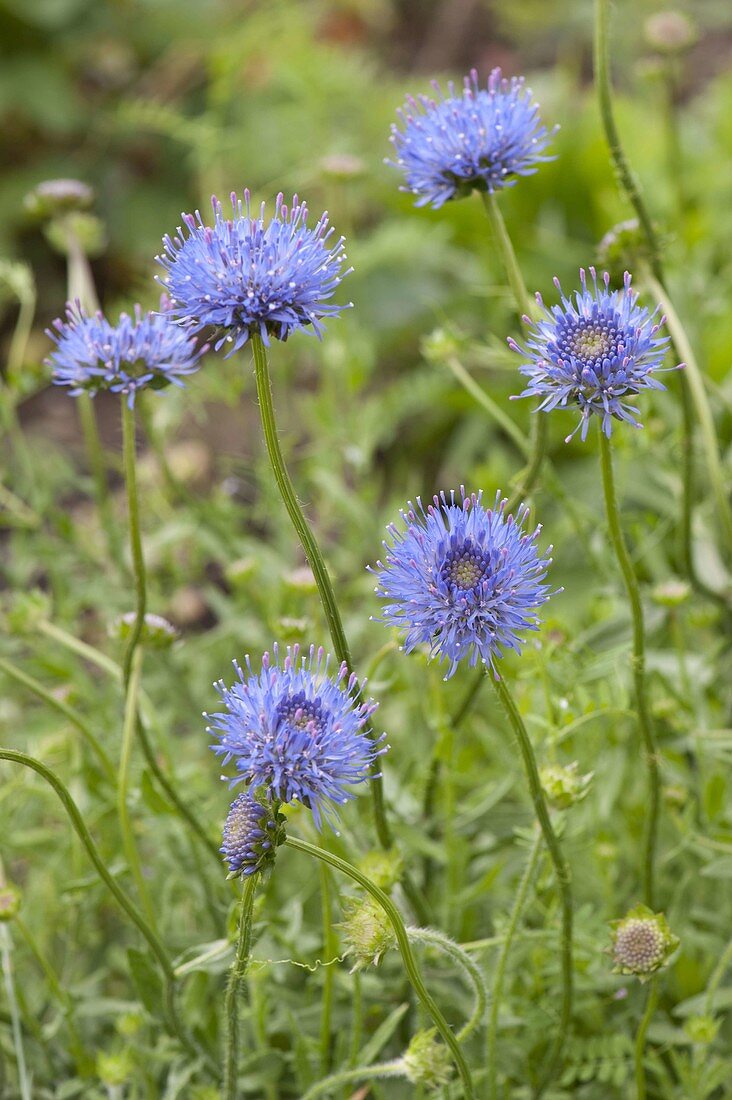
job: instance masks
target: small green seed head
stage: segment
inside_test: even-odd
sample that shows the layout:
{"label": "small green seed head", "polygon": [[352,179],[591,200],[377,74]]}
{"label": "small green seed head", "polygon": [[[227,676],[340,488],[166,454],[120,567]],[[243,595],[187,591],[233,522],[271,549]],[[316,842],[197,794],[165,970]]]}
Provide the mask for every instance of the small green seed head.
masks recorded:
{"label": "small green seed head", "polygon": [[436,1091],[448,1085],[453,1075],[452,1059],[446,1046],[436,1038],[436,1028],[416,1032],[401,1060],[407,1077],[414,1085],[422,1085],[428,1089]]}
{"label": "small green seed head", "polygon": [[655,914],[645,905],[638,905],[622,919],[611,923],[612,946],[610,950],[615,964],[614,970],[618,973],[636,975],[642,981],[647,980],[650,975],[664,967],[679,944],[679,940],[671,931],[663,914]]}
{"label": "small green seed head", "polygon": [[579,766],[576,761],[568,765],[546,765],[540,769],[540,778],[547,800],[552,808],[564,810],[568,809],[586,797],[593,777],[593,773],[579,775]]}
{"label": "small green seed head", "polygon": [[21,895],[19,890],[10,884],[6,884],[0,887],[0,923],[9,922],[13,920],[19,912],[21,904]]}
{"label": "small green seed head", "polygon": [[385,952],[396,944],[395,936],[391,925],[380,906],[370,898],[364,900],[358,899],[347,899],[344,904],[345,920],[338,926],[342,929],[345,946],[345,953],[353,958],[352,974],[373,965],[378,965]]}
{"label": "small green seed head", "polygon": [[403,862],[399,853],[394,848],[387,851],[372,851],[366,854],[358,863],[359,869],[373,882],[383,890],[389,892],[400,880],[403,869]]}

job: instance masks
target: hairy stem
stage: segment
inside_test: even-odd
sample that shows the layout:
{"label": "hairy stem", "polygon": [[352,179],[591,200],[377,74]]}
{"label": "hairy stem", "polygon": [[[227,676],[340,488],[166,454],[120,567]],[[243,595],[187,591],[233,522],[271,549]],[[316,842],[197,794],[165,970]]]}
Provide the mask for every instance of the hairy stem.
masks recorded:
{"label": "hairy stem", "polygon": [[389,1062],[379,1063],[366,1067],[361,1067],[345,1070],[334,1074],[316,1083],[302,1096],[302,1100],[315,1100],[319,1097],[336,1094],[336,1090],[342,1085],[382,1078],[406,1077],[403,1062],[399,1059]]}
{"label": "hairy stem", "polygon": [[0,924],[0,955],[7,1000],[10,1012],[13,1047],[15,1054],[21,1100],[32,1100],[31,1080],[28,1074],[24,1050],[21,1021],[20,1010],[16,994],[12,962],[12,941],[9,929],[4,924]]}
{"label": "hairy stem", "polygon": [[145,565],[142,546],[136,472],[135,437],[135,421],[134,412],[129,406],[127,399],[123,394],[121,403],[122,411],[123,457],[128,510],[130,545],[135,582],[136,602],[135,620],[130,633],[123,661],[123,683],[127,691],[131,674],[134,655],[142,635],[147,602]]}
{"label": "hairy stem", "polygon": [[[320,1047],[321,1073],[328,1074],[331,1062],[331,1042],[334,982],[334,972],[331,966],[324,968],[321,1012]],[[336,956],[338,948],[338,941],[333,928],[331,886],[331,877],[328,867],[321,863],[319,867],[320,877],[323,935],[323,947],[325,959],[330,959]]]}
{"label": "hairy stem", "polygon": [[633,642],[632,665],[634,692],[638,722],[645,754],[649,791],[645,827],[643,866],[643,885],[644,901],[649,908],[654,908],[655,881],[655,865],[660,795],[660,774],[659,757],[647,698],[645,660],[645,636],[644,617],[638,580],[623,536],[614,478],[611,445],[601,428],[599,432],[604,496],[611,542],[622,573],[631,610],[633,626]]}
{"label": "hairy stem", "polygon": [[504,680],[495,678],[488,672],[500,701],[508,717],[520,751],[536,816],[554,868],[560,898],[562,914],[561,949],[562,995],[559,1026],[555,1040],[548,1056],[540,1085],[534,1096],[539,1097],[551,1081],[558,1065],[571,1020],[573,997],[573,967],[572,948],[573,926],[573,907],[570,871],[552,824],[540,780],[534,752],[529,735],[519,711]]}
{"label": "hairy stem", "polygon": [[252,915],[258,875],[254,874],[245,878],[239,917],[237,945],[235,958],[230,971],[225,1000],[225,1013],[227,1022],[223,1082],[223,1100],[237,1100],[239,1093],[237,1082],[237,1071],[239,1044],[239,1017],[238,1000],[246,974],[251,953],[252,927]]}
{"label": "hairy stem", "polygon": [[646,1100],[646,1084],[644,1058],[647,1032],[656,1008],[658,1000],[658,978],[654,976],[651,980],[648,991],[645,1010],[637,1032],[634,1050],[634,1059],[637,1100]]}
{"label": "hairy stem", "polygon": [[118,772],[117,791],[117,806],[125,856],[134,881],[148,921],[155,928],[156,922],[151,900],[142,869],[138,850],[129,814],[128,798],[129,771],[137,721],[137,714],[143,651],[139,647],[133,655],[132,666],[126,696],[122,743]]}
{"label": "hairy stem", "polygon": [[496,1045],[499,1015],[503,991],[503,985],[509,953],[526,903],[530,886],[537,868],[543,838],[541,832],[537,831],[514,901],[507,928],[505,932],[495,970],[491,993],[491,1003],[488,1023],[487,1040],[487,1069],[489,1085],[489,1093],[491,1100],[497,1100],[498,1095],[497,1080]]}
{"label": "hairy stem", "polygon": [[467,978],[475,993],[475,1001],[473,1011],[465,1024],[457,1034],[457,1042],[464,1042],[475,1029],[480,1026],[485,1016],[487,1001],[487,992],[485,982],[480,969],[463,949],[451,939],[435,929],[408,927],[407,931],[410,941],[434,947],[450,957],[461,969]]}
{"label": "hairy stem", "polygon": [[[352,658],[344,630],[332,582],[323,556],[313,533],[306,519],[288,471],[279,442],[266,349],[259,335],[251,335],[251,341],[255,372],[256,386],[263,432],[268,454],[278,488],[287,512],[295,530],[314,576],[329,629],[336,657],[352,671]],[[373,777],[369,785],[371,789],[376,830],[380,844],[386,851],[393,846],[393,837],[386,815],[382,780],[378,760],[372,766]],[[420,920],[426,920],[426,911],[423,899],[409,878],[405,875],[404,888]]]}
{"label": "hairy stem", "polygon": [[393,928],[408,978],[422,1006],[431,1019],[450,1050],[463,1084],[465,1100],[474,1100],[475,1095],[471,1075],[457,1039],[425,985],[411,948],[407,931],[400,913],[391,898],[358,869],[334,854],[300,839],[288,836],[285,843],[289,846],[327,863],[359,884],[383,909]]}

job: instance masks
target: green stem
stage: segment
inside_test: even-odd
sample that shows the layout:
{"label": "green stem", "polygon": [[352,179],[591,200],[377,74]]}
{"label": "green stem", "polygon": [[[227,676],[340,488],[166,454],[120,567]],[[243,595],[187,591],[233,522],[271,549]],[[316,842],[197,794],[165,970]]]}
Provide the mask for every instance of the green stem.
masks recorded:
{"label": "green stem", "polygon": [[[262,427],[268,454],[278,488],[289,517],[294,527],[315,579],[337,659],[345,663],[350,672],[353,668],[351,654],[345,634],[332,582],[323,556],[299,502],[281,450],[277,429],[267,354],[260,335],[251,335],[251,341],[257,391]],[[372,779],[370,783],[377,836],[382,847],[388,851],[393,845],[393,837],[386,815],[382,780],[378,760],[374,761]],[[402,883],[420,921],[427,917],[424,901],[406,874]]]}
{"label": "green stem", "polygon": [[175,975],[171,962],[157,934],[131,900],[109,872],[69,791],[60,779],[44,764],[35,758],[16,750],[0,748],[0,758],[30,768],[42,777],[52,788],[58,796],[71,823],[101,880],[114,897],[120,907],[135,925],[146,941],[158,963],[164,977],[168,1021],[174,1033],[188,1051],[194,1049],[179,1020],[174,997]]}
{"label": "green stem", "polygon": [[497,1079],[496,1047],[499,1013],[502,999],[503,985],[509,953],[526,903],[529,889],[537,867],[543,838],[541,832],[537,832],[516,894],[496,966],[491,993],[491,1006],[489,1016],[487,1036],[487,1070],[491,1100],[498,1100]]}
{"label": "green stem", "polygon": [[223,1081],[223,1100],[237,1100],[239,1093],[237,1082],[237,1069],[239,1045],[239,1018],[238,999],[245,977],[251,953],[252,927],[252,914],[258,874],[247,876],[244,883],[239,919],[236,955],[230,971],[225,1000],[225,1012],[227,1024]]}
{"label": "green stem", "polygon": [[12,1034],[18,1074],[18,1080],[21,1100],[32,1100],[32,1091],[25,1058],[20,1012],[13,976],[12,959],[12,942],[9,930],[4,924],[0,924],[0,953],[6,993],[11,1019]]}
{"label": "green stem", "polygon": [[548,1056],[541,1083],[534,1096],[539,1097],[552,1079],[559,1060],[571,1021],[573,994],[573,971],[572,944],[573,908],[570,871],[552,824],[540,780],[532,744],[521,715],[504,680],[494,678],[489,672],[494,688],[511,724],[522,758],[535,811],[554,869],[561,901],[562,919],[561,948],[561,964],[563,989],[558,1032]]}
{"label": "green stem", "polygon": [[649,796],[645,830],[643,869],[644,901],[649,908],[654,908],[655,855],[657,839],[660,792],[660,775],[659,758],[646,694],[644,618],[639,585],[622,531],[614,479],[611,446],[601,427],[599,432],[604,495],[611,542],[623,576],[633,621],[633,647],[632,664],[634,691],[639,727],[644,748],[648,774]]}
{"label": "green stem", "polygon": [[52,965],[40,948],[35,938],[20,916],[16,915],[14,923],[28,948],[45,975],[51,990],[61,1006],[68,1030],[70,1049],[80,1075],[88,1076],[93,1072],[95,1063],[91,1055],[85,1048],[76,1025],[74,1000],[62,985]]}
{"label": "green stem", "polygon": [[[334,971],[331,966],[324,967],[321,1013],[320,1044],[321,1074],[327,1074],[330,1069]],[[338,951],[338,941],[333,928],[330,872],[322,862],[319,866],[320,876],[324,957],[329,960],[335,957]]]}
{"label": "green stem", "polygon": [[[155,751],[148,732],[148,727],[152,725],[153,709],[144,692],[141,689],[140,698],[142,714],[137,729],[139,739],[149,767],[166,795],[174,805],[185,821],[215,859],[219,870],[221,869],[221,856],[216,844],[211,840],[196,814],[189,804],[179,796],[175,784],[165,774],[158,763]],[[42,620],[38,625],[38,631],[100,669],[117,682],[122,682],[122,668],[105,654],[52,623]]]}
{"label": "green stem", "polygon": [[646,1100],[646,1085],[644,1061],[644,1057],[647,1032],[658,1002],[658,978],[653,976],[649,987],[645,1010],[637,1032],[634,1051],[634,1059],[637,1100]]}
{"label": "green stem", "polygon": [[81,734],[97,757],[105,776],[112,784],[115,780],[115,774],[112,762],[91,728],[75,709],[66,702],[49,691],[38,681],[4,658],[0,658],[0,670],[17,682],[25,687],[54,710],[64,716]]}
{"label": "green stem", "polygon": [[134,653],[126,697],[122,744],[118,773],[117,790],[117,805],[124,850],[126,859],[136,885],[146,916],[152,927],[156,926],[155,916],[146,882],[143,874],[136,842],[129,814],[128,799],[129,770],[137,723],[138,703],[143,651],[140,647]]}
{"label": "green stem", "polygon": [[334,1074],[316,1083],[302,1096],[302,1100],[312,1100],[330,1094],[335,1095],[336,1090],[342,1085],[381,1078],[405,1077],[406,1075],[403,1063],[400,1058],[390,1062],[378,1063],[371,1066],[345,1070]]}
{"label": "green stem", "polygon": [[727,945],[714,970],[710,978],[707,988],[705,1006],[705,1015],[712,1016],[714,1012],[714,1003],[718,988],[727,969],[732,961],[732,939]]}
{"label": "green stem", "polygon": [[624,152],[614,116],[609,65],[608,31],[610,0],[595,0],[594,70],[601,119],[612,162],[617,174],[619,184],[633,208],[649,247],[651,268],[659,282],[663,282],[660,260],[660,251],[658,238],[640,190],[639,185]]}
{"label": "green stem", "polygon": [[457,1039],[425,985],[411,948],[407,931],[400,913],[390,897],[355,867],[334,854],[300,839],[288,836],[285,843],[289,846],[327,863],[359,884],[383,909],[393,928],[408,978],[419,1000],[450,1050],[463,1083],[465,1100],[474,1100],[475,1095],[471,1075]]}
{"label": "green stem", "polygon": [[475,1001],[473,1011],[465,1024],[457,1034],[457,1040],[462,1044],[484,1019],[487,1005],[487,992],[485,982],[480,969],[463,949],[451,939],[434,929],[409,927],[407,933],[411,942],[425,944],[437,948],[456,962],[466,976],[475,993]]}
{"label": "green stem", "polygon": [[134,413],[123,394],[121,403],[122,411],[123,457],[128,509],[130,544],[135,582],[136,598],[136,612],[134,624],[131,630],[123,662],[123,682],[126,690],[130,679],[134,654],[142,635],[147,602],[145,565],[142,546],[136,472],[135,437],[135,422]]}
{"label": "green stem", "polygon": [[[512,291],[519,321],[531,316],[534,306],[526,288],[509,234],[502,216],[496,194],[482,192],[481,197],[490,222],[509,285]],[[510,497],[507,507],[509,511],[513,511],[519,503],[525,501],[537,482],[545,457],[547,437],[547,421],[544,414],[538,412],[532,417],[531,426],[530,455],[526,468],[521,472],[519,484]]]}
{"label": "green stem", "polygon": [[458,382],[465,389],[512,441],[525,458],[529,459],[531,455],[531,443],[518,426],[505,412],[498,403],[494,401],[476,381],[455,355],[447,357],[446,364]]}
{"label": "green stem", "polygon": [[679,356],[684,364],[683,369],[701,431],[708,475],[714,497],[718,521],[723,532],[724,546],[732,549],[732,511],[728,497],[728,488],[713,417],[702,373],[683,325],[660,280],[649,275],[646,282],[665,314],[667,327]]}

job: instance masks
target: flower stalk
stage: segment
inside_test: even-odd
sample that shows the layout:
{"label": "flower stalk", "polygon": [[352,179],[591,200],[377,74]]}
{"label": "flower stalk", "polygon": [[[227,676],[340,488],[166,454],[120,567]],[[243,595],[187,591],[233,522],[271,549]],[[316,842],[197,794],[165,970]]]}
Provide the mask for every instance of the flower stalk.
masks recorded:
{"label": "flower stalk", "polygon": [[225,1013],[227,1024],[225,1049],[223,1083],[223,1100],[236,1100],[239,1094],[237,1079],[237,1069],[239,1045],[239,1012],[238,1003],[251,955],[253,905],[259,874],[253,874],[244,878],[244,883],[239,913],[237,944],[235,957],[230,971],[225,1000]]}
{"label": "flower stalk", "polygon": [[644,902],[649,908],[653,909],[655,890],[655,865],[660,797],[660,774],[659,757],[647,697],[645,663],[645,634],[644,617],[639,585],[622,531],[614,478],[611,443],[599,428],[602,476],[605,504],[611,542],[623,577],[632,615],[633,635],[632,672],[637,718],[645,754],[649,791],[646,817],[642,873]]}
{"label": "flower stalk", "polygon": [[465,1100],[474,1100],[475,1094],[471,1074],[457,1039],[425,985],[411,948],[409,936],[400,913],[391,898],[358,869],[334,854],[298,838],[288,836],[285,841],[288,846],[323,861],[358,883],[383,909],[394,931],[409,981],[423,1008],[430,1017],[450,1051],[463,1084]]}

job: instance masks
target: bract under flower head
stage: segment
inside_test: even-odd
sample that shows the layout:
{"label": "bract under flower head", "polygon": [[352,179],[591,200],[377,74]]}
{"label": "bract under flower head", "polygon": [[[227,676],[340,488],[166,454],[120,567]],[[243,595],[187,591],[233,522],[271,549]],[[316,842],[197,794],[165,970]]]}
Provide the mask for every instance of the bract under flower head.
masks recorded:
{"label": "bract under flower head", "polygon": [[227,217],[220,202],[213,196],[214,226],[205,225],[200,212],[183,215],[184,226],[175,237],[163,237],[164,253],[156,258],[167,273],[160,280],[172,298],[174,316],[193,334],[211,326],[217,333],[216,350],[229,341],[231,353],[242,347],[252,334],[258,334],[267,345],[271,336],[283,341],[299,329],[323,336],[323,318],[337,314],[347,306],[329,302],[347,271],[342,270],[346,257],[343,237],[335,240],[325,212],[312,229],[307,225],[308,208],[295,197],[288,207],[279,193],[273,218],[266,224],[264,203],[257,216],[252,214],[249,191],[244,191],[244,203],[231,193],[232,215]]}
{"label": "bract under flower head", "polygon": [[436,210],[450,200],[467,194],[474,189],[491,193],[515,184],[517,177],[534,173],[539,163],[554,159],[544,154],[552,135],[541,122],[536,104],[522,78],[503,79],[500,68],[491,71],[486,88],[480,86],[476,69],[465,77],[461,94],[450,81],[446,97],[437,82],[432,82],[436,98],[423,95],[408,98],[405,107],[398,112],[400,125],[393,124],[391,139],[397,159],[386,163],[401,169],[407,183],[402,189],[417,195],[416,206],[432,205]]}
{"label": "bract under flower head", "polygon": [[636,409],[627,402],[644,389],[662,390],[666,388],[653,374],[661,369],[670,338],[659,334],[664,318],[659,316],[659,307],[651,313],[637,304],[638,296],[631,288],[631,275],[626,271],[622,290],[610,290],[610,277],[606,272],[599,283],[595,268],[589,267],[593,285],[588,287],[584,270],[580,270],[581,290],[575,292],[574,298],[564,296],[558,278],[554,281],[562,302],[547,309],[539,293],[535,297],[544,314],[539,320],[523,319],[530,326],[525,348],[509,338],[508,345],[525,359],[519,370],[530,379],[529,384],[519,397],[539,396],[542,400],[537,410],[547,412],[559,407],[579,406],[581,416],[577,427],[567,438],[568,442],[580,429],[582,441],[586,439],[592,415],[600,417],[604,434],[610,438],[613,418],[640,427]]}
{"label": "bract under flower head", "polygon": [[286,803],[298,800],[311,809],[316,826],[320,828],[324,817],[331,823],[338,817],[335,808],[354,797],[351,787],[369,779],[374,761],[387,747],[379,747],[384,737],[374,740],[368,733],[369,718],[376,708],[374,701],[361,701],[356,678],[343,663],[333,675],[329,672],[330,657],[313,647],[302,657],[298,646],[288,647],[283,661],[275,644],[273,661],[265,652],[260,672],[255,672],[248,655],[245,660],[246,671],[234,662],[239,681],[228,689],[221,680],[216,685],[226,710],[206,717],[211,721],[208,730],[219,739],[211,748],[226,761],[235,760],[240,780],[265,789],[272,799]]}
{"label": "bract under flower head", "polygon": [[117,325],[112,325],[101,312],[91,316],[86,315],[78,302],[67,307],[66,320],[57,319],[47,333],[57,345],[46,362],[53,369],[53,383],[71,387],[70,392],[74,397],[86,391],[92,395],[104,390],[127,395],[128,405],[133,406],[137,392],[145,388],[160,389],[170,384],[183,385],[182,378],[198,369],[200,359],[206,347],[197,350],[195,340],[175,322],[168,308],[168,299],[163,295],[160,312],[143,313],[140,306],[135,306],[134,315],[121,314]]}
{"label": "bract under flower head", "polygon": [[527,534],[523,529],[529,509],[521,504],[515,516],[505,514],[505,501],[498,492],[491,510],[482,505],[482,493],[467,495],[463,488],[457,501],[454,491],[436,497],[425,509],[420,499],[401,513],[405,530],[390,526],[391,543],[384,542],[385,562],[377,561],[377,593],[384,602],[384,622],[406,630],[405,649],[408,653],[420,644],[429,644],[431,654],[449,662],[448,678],[464,658],[474,667],[479,660],[493,669],[506,648],[521,652],[521,633],[538,628],[537,610],[551,595],[544,581],[551,558],[540,556],[536,544],[541,528]]}

